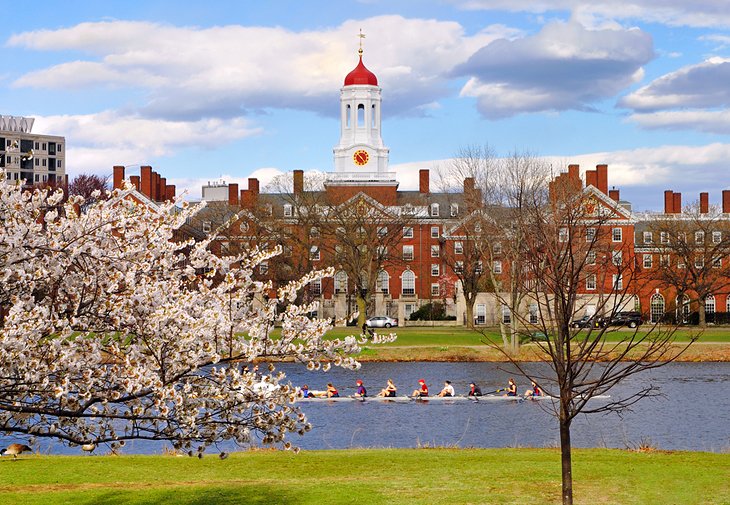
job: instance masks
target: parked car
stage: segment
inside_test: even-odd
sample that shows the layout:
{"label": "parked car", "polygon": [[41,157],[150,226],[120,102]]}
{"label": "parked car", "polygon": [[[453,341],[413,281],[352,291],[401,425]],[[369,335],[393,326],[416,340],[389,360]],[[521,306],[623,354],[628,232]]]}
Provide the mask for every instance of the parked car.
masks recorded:
{"label": "parked car", "polygon": [[369,327],[374,328],[383,328],[398,327],[398,319],[387,317],[389,316],[375,316],[366,320],[365,324]]}
{"label": "parked car", "polygon": [[590,316],[586,315],[581,318],[571,322],[571,327],[576,328],[599,328],[599,320],[594,316]]}
{"label": "parked car", "polygon": [[601,318],[600,323],[602,327],[611,326],[627,326],[630,328],[635,328],[643,323],[642,313],[635,311],[623,311],[615,314],[613,316]]}

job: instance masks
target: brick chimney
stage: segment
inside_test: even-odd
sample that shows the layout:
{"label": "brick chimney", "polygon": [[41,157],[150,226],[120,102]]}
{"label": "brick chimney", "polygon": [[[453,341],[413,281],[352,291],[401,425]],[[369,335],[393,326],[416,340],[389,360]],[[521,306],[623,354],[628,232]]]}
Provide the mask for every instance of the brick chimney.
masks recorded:
{"label": "brick chimney", "polygon": [[176,186],[174,185],[166,185],[165,190],[166,200],[172,201],[175,198],[176,194]]}
{"label": "brick chimney", "polygon": [[125,177],[125,166],[113,166],[113,188],[111,189],[116,189],[121,188]]}
{"label": "brick chimney", "polygon": [[151,190],[152,196],[153,201],[160,201],[160,175],[156,171],[152,171],[152,186]]}
{"label": "brick chimney", "polygon": [[159,181],[158,190],[158,201],[164,201],[167,199],[166,196],[166,178],[160,177]]}
{"label": "brick chimney", "polygon": [[303,194],[303,188],[304,184],[303,177],[303,170],[293,170],[293,188],[294,196],[297,197]]}
{"label": "brick chimney", "polygon": [[595,170],[587,170],[586,173],[586,186],[592,185],[593,186],[597,188],[598,184],[597,183],[597,171]]}
{"label": "brick chimney", "polygon": [[141,192],[141,185],[140,176],[131,176],[130,179],[131,184],[135,187],[136,190]]}
{"label": "brick chimney", "polygon": [[233,183],[228,185],[228,201],[229,205],[234,206],[239,206],[238,195],[239,190],[237,183]]}
{"label": "brick chimney", "polygon": [[568,174],[570,179],[573,180],[578,180],[582,185],[582,181],[580,181],[579,169],[579,165],[577,164],[572,164],[568,165]]}
{"label": "brick chimney", "polygon": [[665,190],[664,195],[664,214],[670,214],[674,212],[673,208],[674,204],[673,191],[671,190]]}
{"label": "brick chimney", "polygon": [[700,195],[700,213],[703,214],[707,214],[709,211],[709,194],[706,192],[701,192]]}
{"label": "brick chimney", "polygon": [[681,193],[674,193],[673,196],[674,203],[673,205],[673,209],[674,213],[682,213]]}
{"label": "brick chimney", "polygon": [[597,187],[603,194],[608,194],[608,166],[604,164],[596,165],[597,181]]}
{"label": "brick chimney", "polygon": [[609,189],[609,197],[613,200],[617,202],[620,200],[620,194],[619,190],[615,189],[611,189],[610,191]]}
{"label": "brick chimney", "polygon": [[249,178],[248,181],[248,188],[253,194],[258,195],[259,193],[259,180],[256,178]]}
{"label": "brick chimney", "polygon": [[723,213],[730,213],[730,190],[723,190],[722,193],[722,203]]}
{"label": "brick chimney", "polygon": [[419,169],[419,193],[424,194],[429,194],[429,169]]}
{"label": "brick chimney", "polygon": [[139,191],[143,194],[149,198],[152,198],[152,170],[151,166],[141,166],[141,185]]}

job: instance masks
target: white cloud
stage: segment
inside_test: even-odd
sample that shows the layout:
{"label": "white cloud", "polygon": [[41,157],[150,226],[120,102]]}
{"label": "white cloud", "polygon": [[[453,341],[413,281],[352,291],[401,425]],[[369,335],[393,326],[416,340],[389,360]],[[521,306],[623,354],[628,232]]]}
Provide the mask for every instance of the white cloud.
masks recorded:
{"label": "white cloud", "polygon": [[405,18],[395,14],[347,21],[336,27],[312,31],[295,32],[279,27],[254,27],[234,25],[207,28],[179,27],[148,22],[114,21],[81,24],[66,29],[25,32],[11,37],[6,45],[42,51],[73,50],[88,54],[86,59],[61,63],[25,74],[15,81],[15,87],[72,88],[104,85],[137,87],[148,91],[148,102],[139,106],[144,115],[171,118],[231,117],[242,114],[246,109],[269,108],[299,108],[334,114],[337,110],[333,97],[345,76],[357,63],[355,35],[362,26],[367,35],[364,60],[387,90],[390,101],[401,113],[435,101],[447,92],[447,74],[455,65],[464,61],[480,47],[497,38],[516,35],[517,31],[500,25],[491,26],[472,36],[465,35],[463,27],[456,22]]}
{"label": "white cloud", "polygon": [[642,113],[632,114],[629,119],[645,129],[672,129],[677,130],[684,129],[688,129],[717,134],[721,134],[725,135],[730,134],[730,110],[726,109],[722,110],[702,110],[664,111],[649,113]]}
{"label": "white cloud", "polygon": [[610,29],[590,30],[573,21],[565,22],[555,21],[547,24],[537,35],[509,41],[502,39],[492,42],[478,51],[466,62],[455,69],[456,74],[471,77],[461,91],[461,96],[477,97],[479,111],[488,118],[498,118],[525,112],[574,109],[589,110],[593,102],[613,96],[643,76],[642,66],[654,57],[651,36],[637,29],[621,30]]}
{"label": "white cloud", "polygon": [[730,80],[730,59],[714,57],[698,64],[686,66],[680,69],[665,75],[625,97],[620,101],[619,105],[641,111],[647,111],[663,109],[701,107],[718,107],[730,105],[730,88],[727,84]]}
{"label": "white cloud", "polygon": [[80,173],[90,173],[109,174],[113,164],[131,165],[138,164],[143,160],[168,155],[181,148],[214,148],[231,141],[258,134],[259,130],[250,126],[247,120],[239,118],[229,119],[204,119],[192,122],[173,121],[121,115],[112,111],[106,111],[95,114],[52,116],[36,116],[35,128],[47,134],[65,136],[67,148],[67,171],[71,177]]}
{"label": "white cloud", "polygon": [[541,13],[570,10],[574,17],[584,23],[597,20],[628,20],[635,19],[675,26],[710,27],[730,27],[730,11],[726,0],[553,0],[516,1],[511,0],[450,0],[464,9]]}

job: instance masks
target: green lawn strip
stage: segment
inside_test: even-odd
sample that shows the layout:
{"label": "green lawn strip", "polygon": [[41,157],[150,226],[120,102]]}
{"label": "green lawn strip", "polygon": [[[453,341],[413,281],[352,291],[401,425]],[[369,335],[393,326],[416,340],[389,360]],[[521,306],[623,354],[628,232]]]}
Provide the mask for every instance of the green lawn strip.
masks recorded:
{"label": "green lawn strip", "polygon": [[[25,456],[16,461],[0,459],[0,496],[4,503],[49,504],[71,503],[125,504],[138,503],[166,504],[231,503],[244,504],[275,503],[291,504],[350,503],[384,504],[391,503],[426,504],[442,503],[547,504],[559,502],[560,490],[559,451],[552,449],[432,449],[406,450],[377,450],[309,451],[296,455],[280,452],[240,452],[223,461],[211,454],[203,459],[160,456],[85,457]],[[597,449],[574,451],[575,496],[577,504],[642,504],[646,503],[725,504],[730,501],[730,454],[680,452],[672,453],[657,452],[641,454],[626,451]]]}

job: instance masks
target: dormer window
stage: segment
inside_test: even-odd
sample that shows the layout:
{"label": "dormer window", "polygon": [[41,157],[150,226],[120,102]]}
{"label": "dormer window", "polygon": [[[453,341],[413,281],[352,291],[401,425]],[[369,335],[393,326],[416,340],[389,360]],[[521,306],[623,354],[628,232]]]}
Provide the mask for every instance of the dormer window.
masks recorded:
{"label": "dormer window", "polygon": [[284,213],[284,217],[292,217],[293,213],[293,209],[292,205],[288,204],[285,204],[283,207]]}
{"label": "dormer window", "polygon": [[430,207],[430,216],[433,217],[439,217],[440,212],[439,209],[439,204],[437,203],[433,203]]}
{"label": "dormer window", "polygon": [[451,217],[456,217],[458,214],[459,208],[458,204],[454,203],[453,202],[450,206],[450,213]]}

